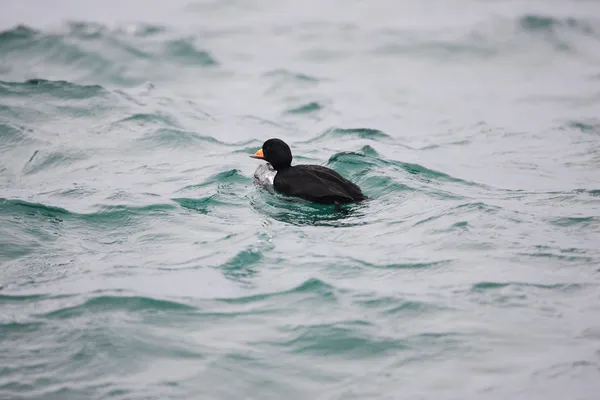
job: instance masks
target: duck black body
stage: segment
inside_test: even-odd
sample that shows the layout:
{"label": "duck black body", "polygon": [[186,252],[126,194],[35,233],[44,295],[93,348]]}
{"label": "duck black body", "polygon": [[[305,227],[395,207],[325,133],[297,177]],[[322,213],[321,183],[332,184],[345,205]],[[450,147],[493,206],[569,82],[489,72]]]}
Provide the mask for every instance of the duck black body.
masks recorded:
{"label": "duck black body", "polygon": [[264,160],[271,164],[276,172],[273,182],[273,186],[276,191],[283,194],[300,198],[322,204],[335,204],[338,210],[340,204],[353,203],[367,199],[358,186],[331,169],[320,165],[291,165],[293,156],[289,147],[282,139],[268,139],[259,150],[251,157]]}

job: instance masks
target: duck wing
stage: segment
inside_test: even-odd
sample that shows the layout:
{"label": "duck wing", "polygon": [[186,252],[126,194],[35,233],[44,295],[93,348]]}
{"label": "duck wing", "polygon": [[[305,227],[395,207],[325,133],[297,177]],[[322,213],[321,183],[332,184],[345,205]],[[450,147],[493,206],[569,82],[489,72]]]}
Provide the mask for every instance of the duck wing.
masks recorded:
{"label": "duck wing", "polygon": [[335,171],[329,168],[318,165],[297,165],[278,172],[274,181],[274,188],[278,191],[285,194],[302,198],[324,204],[345,203],[364,200],[366,198],[358,186],[343,177]]}

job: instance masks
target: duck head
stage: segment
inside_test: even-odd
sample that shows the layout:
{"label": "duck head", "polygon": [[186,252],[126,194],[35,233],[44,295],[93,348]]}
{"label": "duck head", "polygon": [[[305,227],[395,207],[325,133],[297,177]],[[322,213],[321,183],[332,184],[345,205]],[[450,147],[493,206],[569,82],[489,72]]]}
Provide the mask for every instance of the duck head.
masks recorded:
{"label": "duck head", "polygon": [[291,150],[287,144],[281,140],[276,138],[272,138],[264,142],[263,146],[253,155],[249,157],[264,160],[270,163],[276,171],[287,168],[291,166],[292,158]]}

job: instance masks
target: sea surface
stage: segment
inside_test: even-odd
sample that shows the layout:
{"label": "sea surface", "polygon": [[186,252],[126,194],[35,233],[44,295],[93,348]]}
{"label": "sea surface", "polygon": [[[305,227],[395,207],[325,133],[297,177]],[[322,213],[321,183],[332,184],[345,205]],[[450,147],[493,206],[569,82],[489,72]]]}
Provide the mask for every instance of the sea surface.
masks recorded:
{"label": "sea surface", "polygon": [[[4,0],[0,7],[0,399],[226,399],[241,400],[430,399],[597,400],[600,392],[600,1],[419,0],[312,0],[28,1]],[[248,157],[274,136],[289,142],[296,162],[327,165],[359,184],[372,200],[335,213],[331,207],[290,200],[254,186],[252,176],[260,162]]]}

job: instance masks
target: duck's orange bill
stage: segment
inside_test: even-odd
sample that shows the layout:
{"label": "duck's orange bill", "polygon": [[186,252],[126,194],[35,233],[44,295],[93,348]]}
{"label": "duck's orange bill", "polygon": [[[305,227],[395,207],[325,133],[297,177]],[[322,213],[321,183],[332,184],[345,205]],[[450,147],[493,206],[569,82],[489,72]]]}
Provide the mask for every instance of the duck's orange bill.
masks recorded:
{"label": "duck's orange bill", "polygon": [[262,148],[258,150],[254,155],[250,156],[252,158],[260,159],[264,159],[264,156]]}

